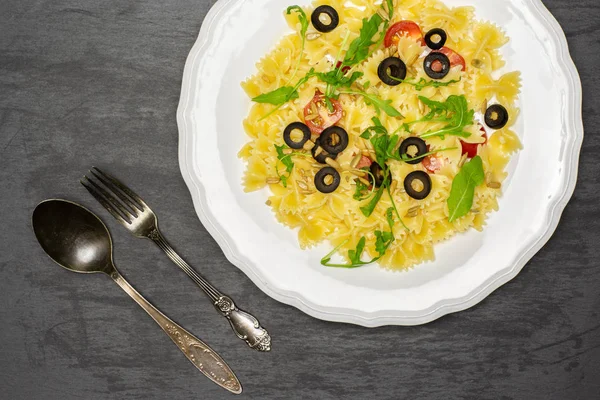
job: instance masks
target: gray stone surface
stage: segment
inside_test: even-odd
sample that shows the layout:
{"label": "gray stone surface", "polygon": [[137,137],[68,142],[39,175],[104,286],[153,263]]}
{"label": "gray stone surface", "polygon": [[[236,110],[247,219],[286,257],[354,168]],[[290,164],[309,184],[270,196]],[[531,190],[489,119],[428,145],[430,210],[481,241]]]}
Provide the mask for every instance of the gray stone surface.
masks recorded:
{"label": "gray stone surface", "polygon": [[[243,383],[247,399],[600,399],[600,258],[598,254],[600,176],[599,172],[600,83],[600,6],[597,0],[545,0],[565,30],[583,82],[586,137],[581,157],[579,185],[554,236],[518,277],[472,309],[420,327],[371,329],[319,321],[267,297],[228,261],[197,219],[178,167],[176,111],[184,62],[212,0],[138,0],[134,1],[34,0],[4,0],[0,1],[0,399],[221,399],[234,398],[201,376],[148,317],[105,276],[81,276],[61,270],[48,259],[36,243],[30,227],[30,215],[37,202],[53,196],[82,202],[102,215],[116,238],[115,262],[136,287],[166,313],[213,346],[228,361]],[[91,164],[112,171],[144,195],[161,218],[162,227],[183,255],[215,284],[235,296],[246,309],[254,311],[274,336],[274,349],[267,355],[246,349],[195,286],[150,243],[134,239],[106,215],[77,182]]]}

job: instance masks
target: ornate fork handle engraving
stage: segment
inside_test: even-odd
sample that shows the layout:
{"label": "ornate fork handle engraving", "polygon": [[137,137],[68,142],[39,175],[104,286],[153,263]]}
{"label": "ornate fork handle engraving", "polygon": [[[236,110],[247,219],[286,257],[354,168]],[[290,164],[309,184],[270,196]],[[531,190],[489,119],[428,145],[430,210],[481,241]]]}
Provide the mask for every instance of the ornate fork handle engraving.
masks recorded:
{"label": "ornate fork handle engraving", "polygon": [[254,348],[260,351],[270,351],[271,338],[267,331],[261,327],[257,319],[252,315],[237,308],[232,299],[227,296],[223,295],[214,303],[218,311],[229,320],[230,324],[236,335],[247,343],[249,347]]}
{"label": "ornate fork handle engraving", "polygon": [[221,357],[207,345],[180,326],[171,320],[163,314],[151,304],[128,283],[119,273],[115,271],[111,274],[111,278],[151,316],[179,348],[190,361],[206,376],[214,382],[225,388],[233,393],[238,394],[242,392],[241,384],[233,372]]}
{"label": "ornate fork handle engraving", "polygon": [[153,241],[166,253],[168,257],[186,273],[211,299],[219,312],[228,319],[232,328],[237,336],[248,344],[248,346],[259,351],[270,351],[271,347],[271,338],[267,331],[263,328],[255,317],[248,313],[237,308],[233,300],[216,289],[185,262],[174,250],[161,234],[158,228],[155,228],[146,236]]}

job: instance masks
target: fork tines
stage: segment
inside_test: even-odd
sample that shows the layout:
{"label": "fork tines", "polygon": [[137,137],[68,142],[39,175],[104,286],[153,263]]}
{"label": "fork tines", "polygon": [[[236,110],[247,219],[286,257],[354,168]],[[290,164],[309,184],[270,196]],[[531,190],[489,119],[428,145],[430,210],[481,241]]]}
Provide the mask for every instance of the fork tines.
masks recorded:
{"label": "fork tines", "polygon": [[147,206],[141,198],[125,185],[115,178],[95,167],[91,168],[89,176],[84,176],[80,182],[103,207],[112,214],[115,219],[124,224],[131,224],[134,219],[138,217],[138,213],[143,211]]}

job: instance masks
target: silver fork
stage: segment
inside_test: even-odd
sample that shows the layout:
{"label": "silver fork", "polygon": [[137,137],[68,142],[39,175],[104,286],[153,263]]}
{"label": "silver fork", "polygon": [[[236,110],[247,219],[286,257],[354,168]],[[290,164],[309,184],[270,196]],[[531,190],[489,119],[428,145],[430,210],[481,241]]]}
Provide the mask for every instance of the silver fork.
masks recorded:
{"label": "silver fork", "polygon": [[[141,198],[125,185],[115,178],[92,166],[90,177],[84,176],[80,182],[100,203],[111,215],[136,237],[150,239],[164,251],[170,259],[186,273],[204,292],[211,300],[218,311],[227,318],[236,335],[247,343],[249,347],[262,351],[270,351],[271,337],[254,316],[237,308],[232,299],[219,291],[187,264],[175,251],[165,239],[159,229],[156,215]],[[94,181],[98,180],[101,184]]]}

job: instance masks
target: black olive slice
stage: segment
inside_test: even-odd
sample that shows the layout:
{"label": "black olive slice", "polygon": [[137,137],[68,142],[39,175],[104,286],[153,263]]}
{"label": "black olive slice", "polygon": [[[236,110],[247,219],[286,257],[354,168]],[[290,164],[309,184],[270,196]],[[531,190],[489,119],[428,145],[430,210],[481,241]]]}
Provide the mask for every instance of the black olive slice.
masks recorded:
{"label": "black olive slice", "polygon": [[[321,139],[320,137],[315,140],[315,145],[311,150],[312,155],[314,159],[318,162],[322,164],[326,164],[326,158],[330,158],[334,160],[337,158],[337,154],[333,154],[329,153],[320,145]],[[317,150],[318,148],[322,148],[318,155],[317,154]]]}
{"label": "black olive slice", "polygon": [[319,138],[320,144],[323,149],[328,153],[337,155],[347,148],[349,142],[349,138],[347,132],[342,128],[337,126],[333,126],[324,130],[321,134]]}
{"label": "black olive slice", "polygon": [[[311,132],[307,125],[303,123],[299,122],[295,122],[288,125],[285,129],[283,135],[284,140],[287,146],[293,149],[302,149],[304,145],[311,137]],[[291,135],[294,130],[298,130],[302,132],[303,136],[301,140],[297,142],[293,140]]]}
{"label": "black olive slice", "polygon": [[[414,165],[420,163],[423,158],[419,158],[428,152],[427,146],[426,142],[422,139],[417,137],[409,137],[402,142],[399,148],[400,157],[404,156],[410,160],[405,160],[406,163]],[[417,152],[413,155],[409,154],[409,149],[413,146],[417,148]]]}
{"label": "black olive slice", "polygon": [[402,79],[403,81],[406,77],[407,73],[407,69],[405,64],[400,58],[394,57],[388,57],[381,62],[378,68],[378,75],[381,81],[387,85],[392,86],[396,86],[400,84]]}
{"label": "black olive slice", "polygon": [[485,116],[485,122],[487,126],[493,129],[502,129],[507,124],[509,117],[508,112],[506,108],[499,104],[494,104],[489,107],[486,111]]}
{"label": "black olive slice", "polygon": [[326,194],[331,193],[337,189],[339,185],[341,180],[340,175],[337,170],[331,167],[324,167],[316,173],[314,180],[315,186],[320,192]]}
{"label": "black olive slice", "polygon": [[[438,50],[442,48],[445,44],[447,40],[447,35],[444,30],[439,28],[435,28],[427,32],[424,38],[425,42],[430,49],[434,50]],[[439,36],[440,40],[434,43],[433,37],[435,36]]]}
{"label": "black olive slice", "polygon": [[[311,21],[315,29],[320,32],[325,33],[330,32],[338,26],[339,22],[339,16],[337,12],[333,7],[327,5],[323,5],[316,8],[313,12],[311,16]],[[328,15],[330,22],[327,24],[323,23],[320,18],[322,14]]]}
{"label": "black olive slice", "polygon": [[[370,169],[371,175],[369,175],[369,180],[372,185],[373,183],[375,187],[381,187],[381,186],[384,182],[385,178],[383,169],[378,163],[374,162],[370,165]],[[375,179],[374,183],[373,179]]]}
{"label": "black olive slice", "polygon": [[425,72],[430,78],[435,79],[442,79],[449,73],[451,65],[449,59],[445,54],[438,52],[432,52],[426,56],[423,66]]}
{"label": "black olive slice", "polygon": [[[426,172],[422,171],[414,171],[407,175],[404,181],[404,188],[407,194],[412,198],[418,200],[422,200],[426,198],[430,193],[432,188],[432,184],[430,176]],[[419,192],[411,185],[415,180],[420,181],[423,187]]]}

